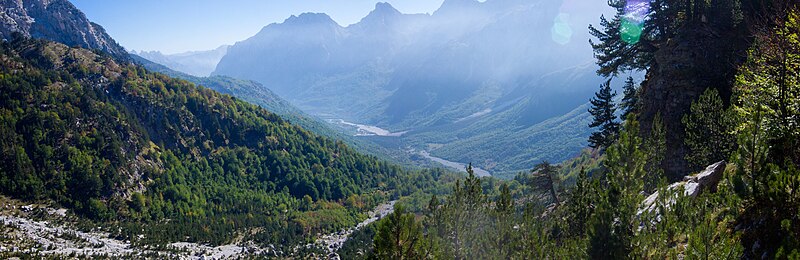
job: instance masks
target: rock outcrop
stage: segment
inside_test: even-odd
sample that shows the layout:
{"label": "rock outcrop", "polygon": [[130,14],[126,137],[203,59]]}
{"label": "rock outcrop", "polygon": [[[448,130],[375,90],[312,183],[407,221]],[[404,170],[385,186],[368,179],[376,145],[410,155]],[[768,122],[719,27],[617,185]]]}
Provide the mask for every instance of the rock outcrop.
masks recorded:
{"label": "rock outcrop", "polygon": [[685,127],[680,119],[689,112],[691,104],[708,88],[717,88],[725,101],[729,99],[737,68],[746,56],[747,42],[743,37],[730,29],[716,27],[712,24],[698,22],[694,24],[688,24],[672,39],[667,42],[654,53],[654,64],[648,71],[646,79],[642,84],[640,121],[643,136],[649,136],[651,127],[656,115],[660,114],[663,120],[666,137],[666,155],[662,165],[669,180],[673,182],[681,180],[686,173],[701,169],[691,169],[685,157],[689,150],[685,144]]}
{"label": "rock outcrop", "polygon": [[[717,185],[722,178],[727,164],[725,161],[721,161],[708,166],[706,169],[699,173],[694,175],[686,176],[683,181],[674,183],[667,187],[667,191],[683,191],[685,196],[695,197],[705,191],[715,192]],[[658,191],[652,194],[645,199],[642,204],[642,207],[638,210],[637,215],[641,215],[643,212],[655,210],[657,206],[656,202],[660,195]],[[674,199],[670,199],[667,204],[670,205],[674,203]]]}
{"label": "rock outcrop", "polygon": [[88,20],[85,15],[67,0],[0,0],[0,36],[4,39],[9,39],[15,31],[27,37],[56,41],[71,46],[78,46],[89,49],[95,49],[103,51],[118,59],[129,60],[128,55],[124,48],[111,38],[102,27]]}

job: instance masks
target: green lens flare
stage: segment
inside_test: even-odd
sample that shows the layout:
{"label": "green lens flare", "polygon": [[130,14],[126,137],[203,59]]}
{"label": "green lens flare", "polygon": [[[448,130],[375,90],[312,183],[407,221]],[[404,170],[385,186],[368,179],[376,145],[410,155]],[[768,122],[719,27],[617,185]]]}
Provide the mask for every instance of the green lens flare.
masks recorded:
{"label": "green lens flare", "polygon": [[564,45],[568,44],[570,42],[573,35],[573,31],[570,25],[569,20],[569,14],[561,13],[555,18],[553,27],[551,29],[551,36],[553,41],[559,44]]}
{"label": "green lens flare", "polygon": [[643,31],[643,26],[639,23],[630,21],[627,19],[622,19],[620,26],[620,33],[621,39],[625,42],[629,44],[635,44],[639,42]]}
{"label": "green lens flare", "polygon": [[631,45],[638,43],[641,39],[643,31],[644,21],[645,21],[650,9],[650,0],[627,0],[625,6],[624,15],[621,20],[619,31],[621,40]]}

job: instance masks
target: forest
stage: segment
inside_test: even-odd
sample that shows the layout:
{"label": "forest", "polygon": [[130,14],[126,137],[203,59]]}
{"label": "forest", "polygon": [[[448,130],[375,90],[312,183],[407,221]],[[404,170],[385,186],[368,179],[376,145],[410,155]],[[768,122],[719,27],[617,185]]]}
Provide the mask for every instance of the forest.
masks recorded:
{"label": "forest", "polygon": [[[352,241],[342,254],[354,258],[397,259],[674,259],[731,259],[742,258],[795,259],[800,257],[800,198],[797,192],[799,184],[800,138],[800,6],[794,1],[636,1],[613,0],[608,3],[618,11],[613,17],[602,17],[600,27],[589,27],[596,40],[592,42],[599,67],[598,74],[611,78],[632,70],[646,71],[647,76],[642,83],[627,80],[620,100],[606,81],[591,101],[594,133],[588,140],[597,155],[562,165],[541,164],[494,189],[486,189],[486,180],[472,175],[457,182],[447,196],[430,196],[426,206],[418,210],[400,208],[363,233],[373,235],[373,243]],[[690,96],[689,105],[679,112],[659,106],[657,96]],[[695,85],[692,93],[674,93],[685,89],[659,89],[685,78]],[[705,47],[701,50],[680,49],[688,45]],[[581,169],[569,179],[558,172],[574,172]],[[685,172],[676,176],[675,165],[681,165]],[[675,49],[691,53],[703,52],[708,55],[686,55]],[[668,156],[683,154],[677,163]],[[664,79],[664,75],[678,75],[682,78]],[[709,75],[709,71],[728,72]]]}
{"label": "forest", "polygon": [[362,212],[382,202],[418,191],[438,188],[439,178],[452,178],[450,173],[438,170],[411,171],[356,152],[341,142],[321,137],[302,129],[259,107],[187,82],[147,71],[140,66],[117,62],[106,54],[19,36],[0,45],[0,136],[2,146],[0,153],[0,190],[5,195],[30,201],[48,201],[73,209],[81,216],[101,224],[134,244],[154,244],[184,240],[216,244],[228,243],[237,233],[258,227],[257,232],[251,232],[252,240],[263,244],[292,245],[308,240],[312,234],[337,230],[360,221]]}

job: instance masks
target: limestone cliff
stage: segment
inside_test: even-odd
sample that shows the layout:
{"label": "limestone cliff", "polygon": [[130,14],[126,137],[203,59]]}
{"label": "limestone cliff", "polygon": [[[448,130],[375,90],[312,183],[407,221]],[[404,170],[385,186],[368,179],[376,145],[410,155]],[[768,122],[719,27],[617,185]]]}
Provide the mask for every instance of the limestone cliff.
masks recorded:
{"label": "limestone cliff", "polygon": [[77,46],[90,49],[97,49],[105,52],[119,59],[127,60],[128,56],[126,51],[106,33],[102,27],[88,20],[85,15],[67,0],[0,0],[0,37],[7,39],[11,37],[12,33],[18,32],[28,37],[44,39],[63,43],[69,46]]}

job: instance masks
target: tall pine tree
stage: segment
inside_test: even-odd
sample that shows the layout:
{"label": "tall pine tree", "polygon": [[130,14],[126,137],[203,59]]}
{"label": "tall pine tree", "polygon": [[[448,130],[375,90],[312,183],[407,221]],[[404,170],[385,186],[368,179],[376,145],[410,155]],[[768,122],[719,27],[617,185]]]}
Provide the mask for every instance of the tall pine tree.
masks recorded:
{"label": "tall pine tree", "polygon": [[600,29],[591,25],[589,27],[590,34],[598,41],[590,40],[590,43],[594,51],[599,67],[597,74],[606,77],[615,76],[620,72],[632,70],[643,70],[648,68],[652,60],[652,53],[655,51],[650,46],[649,41],[642,41],[646,35],[642,35],[642,24],[638,24],[638,21],[632,21],[628,19],[629,15],[626,11],[628,2],[625,0],[608,0],[609,6],[617,10],[613,18],[609,19],[604,16],[600,16]]}
{"label": "tall pine tree", "polygon": [[610,79],[606,83],[602,84],[600,90],[591,101],[592,106],[589,110],[589,112],[594,118],[593,122],[589,125],[592,128],[598,128],[598,130],[592,133],[589,139],[589,143],[590,147],[604,150],[614,142],[619,131],[619,122],[617,122],[616,109],[613,99],[616,95],[616,91],[612,92],[610,85]]}
{"label": "tall pine tree", "polygon": [[635,82],[633,78],[629,76],[626,81],[623,87],[623,98],[620,103],[619,106],[622,111],[622,118],[627,118],[630,113],[638,113],[638,89]]}

